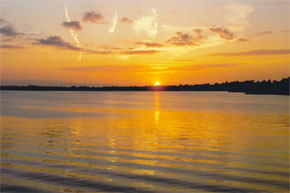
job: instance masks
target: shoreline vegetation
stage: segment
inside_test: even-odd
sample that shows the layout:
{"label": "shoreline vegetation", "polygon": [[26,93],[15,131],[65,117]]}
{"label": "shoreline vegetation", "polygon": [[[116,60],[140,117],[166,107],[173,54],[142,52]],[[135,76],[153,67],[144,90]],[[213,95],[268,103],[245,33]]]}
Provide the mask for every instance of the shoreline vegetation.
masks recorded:
{"label": "shoreline vegetation", "polygon": [[26,86],[6,85],[1,85],[0,90],[7,90],[30,91],[220,91],[237,92],[241,92],[247,94],[259,94],[282,95],[289,95],[289,83],[290,77],[284,78],[279,81],[273,80],[275,81],[270,80],[258,81],[251,80],[243,81],[237,81],[220,83],[210,84],[202,84],[188,85],[190,84],[183,85],[151,86],[106,86],[102,87],[80,86],[73,86],[69,87],[63,86],[42,86],[30,85]]}

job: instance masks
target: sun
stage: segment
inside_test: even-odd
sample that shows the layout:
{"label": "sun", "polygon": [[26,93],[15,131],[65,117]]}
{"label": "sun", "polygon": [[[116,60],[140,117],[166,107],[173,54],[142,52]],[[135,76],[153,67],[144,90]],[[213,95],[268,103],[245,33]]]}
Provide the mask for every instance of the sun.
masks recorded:
{"label": "sun", "polygon": [[159,86],[161,84],[159,82],[155,82],[155,86]]}

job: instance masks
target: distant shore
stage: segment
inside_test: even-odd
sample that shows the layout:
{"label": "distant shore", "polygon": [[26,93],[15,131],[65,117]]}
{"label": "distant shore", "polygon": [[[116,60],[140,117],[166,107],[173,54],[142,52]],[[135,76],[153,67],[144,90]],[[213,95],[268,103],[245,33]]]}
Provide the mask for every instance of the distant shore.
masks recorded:
{"label": "distant shore", "polygon": [[265,81],[255,81],[251,80],[245,81],[239,82],[241,81],[228,82],[211,84],[181,85],[154,86],[108,86],[100,87],[78,86],[73,86],[69,87],[61,86],[42,86],[30,85],[26,86],[6,85],[1,85],[0,90],[6,90],[29,91],[220,91],[237,92],[241,92],[247,94],[257,94],[280,95],[289,95],[289,83],[290,77],[283,79],[279,81],[274,80],[274,81],[269,80]]}

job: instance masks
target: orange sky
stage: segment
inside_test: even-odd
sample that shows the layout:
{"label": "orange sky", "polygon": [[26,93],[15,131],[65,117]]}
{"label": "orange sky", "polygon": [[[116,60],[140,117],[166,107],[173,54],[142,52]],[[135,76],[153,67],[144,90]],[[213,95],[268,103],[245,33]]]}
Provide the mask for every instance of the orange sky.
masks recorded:
{"label": "orange sky", "polygon": [[102,1],[98,0],[45,0],[41,1],[33,0],[1,0],[1,7],[0,33],[1,39],[1,78],[2,84],[16,84],[23,85],[30,84],[53,85],[153,85],[157,80],[161,84],[190,84],[252,79],[258,80],[269,79],[280,79],[289,76],[289,2],[285,0],[251,0],[236,1],[224,0],[146,0],[142,1],[132,0],[123,1],[117,0]]}

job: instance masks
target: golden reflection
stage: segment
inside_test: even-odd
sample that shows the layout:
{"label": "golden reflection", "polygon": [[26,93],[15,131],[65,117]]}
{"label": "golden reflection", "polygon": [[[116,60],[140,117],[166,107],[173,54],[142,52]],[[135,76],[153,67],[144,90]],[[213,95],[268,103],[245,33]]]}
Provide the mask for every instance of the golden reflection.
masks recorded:
{"label": "golden reflection", "polygon": [[[110,132],[109,136],[108,137],[108,144],[111,149],[111,150],[108,151],[109,154],[116,155],[116,151],[115,148],[116,150],[115,136],[111,134],[114,134]],[[113,163],[118,161],[118,157],[116,156],[111,156],[113,157],[109,157],[110,162],[114,162]],[[108,167],[106,168],[108,169],[112,167],[110,166]]]}
{"label": "golden reflection", "polygon": [[[10,149],[4,146],[3,150],[12,152],[5,157],[17,159],[12,153],[28,152],[30,147],[39,152],[33,152],[33,160],[37,160],[38,156],[44,149],[52,154],[47,156],[66,157],[67,161],[62,159],[60,163],[97,169],[99,168],[118,172],[131,173],[142,175],[160,175],[158,168],[182,168],[218,173],[224,173],[223,168],[241,168],[245,167],[263,171],[265,168],[270,171],[285,172],[283,168],[275,168],[262,163],[283,164],[288,163],[287,157],[283,157],[287,152],[289,130],[285,129],[289,116],[277,114],[239,114],[169,111],[165,111],[165,103],[161,112],[161,103],[162,97],[160,92],[154,92],[154,96],[150,96],[152,103],[152,110],[142,109],[138,111],[128,110],[120,116],[113,116],[119,113],[112,113],[111,108],[103,111],[114,115],[109,118],[103,116],[82,118],[78,117],[49,120],[40,118],[30,119],[2,116],[2,141],[11,145]],[[228,171],[227,174],[249,177],[251,173],[236,171]],[[109,176],[96,175],[103,181],[113,181],[117,178]],[[273,177],[268,174],[256,174],[261,180]],[[29,143],[27,150],[23,151],[25,147],[19,147],[19,143]],[[64,170],[64,175],[73,175],[72,171]],[[53,142],[54,146],[42,146],[38,143],[48,144]],[[190,180],[196,180],[197,176],[186,176]],[[67,152],[62,151],[58,152],[57,148],[63,149],[68,148]],[[29,156],[22,156],[23,160],[29,160]],[[166,176],[170,176],[170,171],[164,171]],[[283,176],[275,179],[286,180]],[[79,174],[74,174],[78,177],[86,177]],[[27,166],[26,170],[33,170]],[[241,182],[236,186],[243,186]],[[160,113],[162,113],[162,118],[160,121]],[[222,183],[212,181],[210,183]],[[80,143],[75,142],[80,139]],[[48,172],[58,172],[53,170]],[[8,168],[5,164],[3,167]]]}
{"label": "golden reflection", "polygon": [[75,140],[73,140],[73,142],[75,145],[79,145],[80,144],[80,140],[82,127],[82,122],[79,120],[78,120],[74,122],[74,125],[71,129],[72,135],[74,136]]}
{"label": "golden reflection", "polygon": [[155,124],[158,124],[159,123],[160,113],[160,92],[154,92],[154,118]]}
{"label": "golden reflection", "polygon": [[74,124],[73,128],[72,126],[72,131],[71,131],[73,136],[78,136],[79,137],[80,136],[80,132],[82,128],[81,122],[79,121],[75,121]]}

